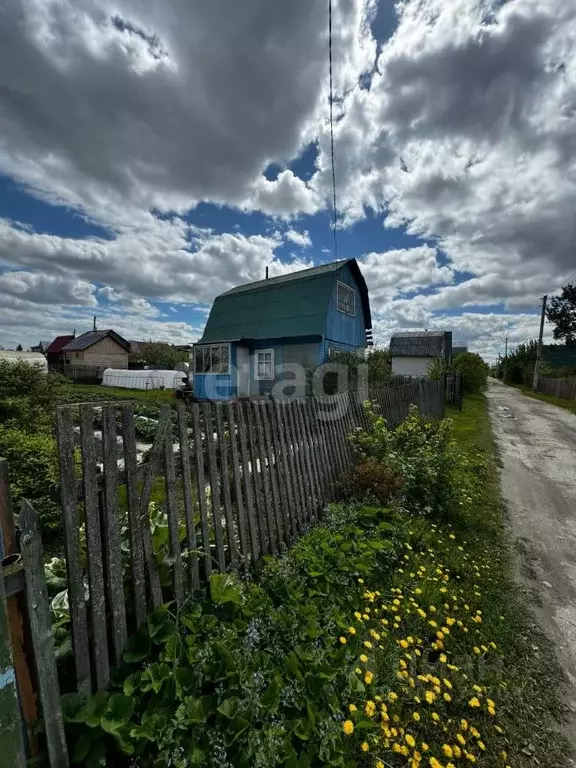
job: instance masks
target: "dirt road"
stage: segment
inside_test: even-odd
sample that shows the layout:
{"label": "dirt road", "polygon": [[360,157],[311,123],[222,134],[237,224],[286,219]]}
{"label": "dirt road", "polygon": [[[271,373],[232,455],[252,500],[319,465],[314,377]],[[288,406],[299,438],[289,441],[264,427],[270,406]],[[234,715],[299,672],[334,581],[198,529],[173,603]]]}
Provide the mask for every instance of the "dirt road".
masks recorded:
{"label": "dirt road", "polygon": [[569,412],[526,396],[516,389],[491,381],[488,392],[493,429],[503,464],[502,475],[502,489],[509,512],[511,530],[519,552],[519,577],[533,598],[530,602],[541,625],[556,644],[558,659],[570,681],[567,703],[574,715],[567,733],[576,750],[576,416]]}

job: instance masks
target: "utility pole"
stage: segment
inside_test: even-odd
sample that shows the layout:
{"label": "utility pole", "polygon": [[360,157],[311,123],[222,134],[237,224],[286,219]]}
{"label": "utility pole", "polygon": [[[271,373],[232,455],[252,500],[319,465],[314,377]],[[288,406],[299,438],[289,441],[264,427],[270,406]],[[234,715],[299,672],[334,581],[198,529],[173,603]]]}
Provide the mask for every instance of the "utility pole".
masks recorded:
{"label": "utility pole", "polygon": [[542,351],[543,334],[544,330],[545,314],[548,295],[544,295],[542,299],[542,304],[540,328],[537,352],[537,357],[534,370],[533,383],[533,390],[537,391],[540,375],[540,370]]}
{"label": "utility pole", "polygon": [[508,337],[506,337],[505,340],[505,360],[508,356]]}

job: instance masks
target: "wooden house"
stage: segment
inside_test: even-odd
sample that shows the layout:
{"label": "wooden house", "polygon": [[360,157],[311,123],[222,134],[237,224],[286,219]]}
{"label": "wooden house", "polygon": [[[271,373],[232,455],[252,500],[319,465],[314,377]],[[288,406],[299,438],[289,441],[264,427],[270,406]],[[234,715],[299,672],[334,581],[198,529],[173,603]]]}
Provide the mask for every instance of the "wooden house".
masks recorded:
{"label": "wooden house", "polygon": [[236,287],[215,298],[202,338],[194,346],[194,392],[199,399],[227,399],[271,394],[277,383],[292,380],[296,383],[292,392],[286,390],[284,394],[302,394],[302,372],[309,372],[328,360],[333,351],[363,351],[371,342],[371,317],[367,286],[355,258],[335,262]]}
{"label": "wooden house", "polygon": [[89,331],[74,338],[63,346],[61,352],[65,374],[70,373],[75,379],[82,370],[103,371],[107,368],[128,369],[128,358],[130,351],[130,342],[111,329],[103,330]]}

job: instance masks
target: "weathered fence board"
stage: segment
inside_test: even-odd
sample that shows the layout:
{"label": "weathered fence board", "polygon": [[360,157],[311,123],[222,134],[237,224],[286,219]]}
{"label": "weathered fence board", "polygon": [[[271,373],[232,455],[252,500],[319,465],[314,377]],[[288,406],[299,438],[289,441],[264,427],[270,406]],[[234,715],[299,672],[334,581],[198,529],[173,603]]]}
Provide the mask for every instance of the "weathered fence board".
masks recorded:
{"label": "weathered fence board", "polygon": [[94,409],[88,405],[81,405],[80,410],[80,426],[86,541],[88,555],[87,564],[90,599],[89,600],[96,688],[103,691],[108,685],[110,676],[106,611],[100,513],[98,491],[96,483],[97,460],[94,433]]}
{"label": "weathered fence board", "polygon": [[91,679],[87,616],[84,591],[84,577],[80,559],[79,524],[76,501],[77,493],[74,454],[74,436],[70,409],[59,409],[57,413],[57,430],[60,476],[60,498],[63,517],[65,555],[67,570],[68,593],[71,618],[71,629],[76,677],[76,685],[78,692],[91,693]]}
{"label": "weathered fence board", "polygon": [[22,557],[26,572],[26,590],[29,608],[29,617],[32,639],[35,651],[36,669],[44,722],[44,728],[51,768],[68,768],[69,763],[61,709],[59,685],[56,664],[50,612],[50,605],[44,573],[44,557],[36,512],[28,502],[24,501],[20,513],[21,543]]}
{"label": "weathered fence board", "polygon": [[212,410],[210,404],[204,402],[203,411],[205,434],[209,463],[209,470],[211,494],[214,537],[218,564],[221,572],[226,571],[226,561],[223,543],[220,486],[219,476],[216,453],[216,444],[214,438],[214,427],[212,415]]}
{"label": "weathered fence board", "polygon": [[255,494],[253,484],[253,477],[252,466],[248,449],[246,419],[246,411],[244,403],[238,402],[235,407],[237,416],[238,434],[240,441],[240,452],[242,464],[242,480],[249,533],[251,557],[254,564],[257,563],[260,555],[260,547],[258,533],[258,523],[257,512],[255,504]]}
{"label": "weathered fence board", "polygon": [[561,399],[576,400],[576,376],[573,377],[554,378],[548,377],[540,377],[537,389],[538,392],[557,397]]}
{"label": "weathered fence board", "polygon": [[193,417],[194,447],[195,445],[197,490],[201,521],[202,540],[204,555],[203,562],[205,575],[208,580],[212,572],[212,563],[207,503],[206,498],[206,486],[204,468],[204,454],[200,420],[200,410],[198,404],[194,404],[192,409]]}
{"label": "weathered fence board", "polygon": [[128,519],[130,542],[130,559],[132,582],[132,594],[134,602],[134,609],[137,629],[142,626],[146,618],[146,600],[145,567],[141,527],[139,498],[137,482],[137,457],[133,406],[123,406],[122,411],[123,441],[126,492],[128,512]]}
{"label": "weathered fence board", "polygon": [[239,429],[237,425],[238,420],[235,415],[233,404],[230,401],[227,405],[227,415],[229,427],[229,432],[231,459],[231,465],[234,485],[235,507],[238,530],[242,568],[246,570],[249,564],[249,551],[248,534],[246,520],[246,507],[242,495],[242,482],[241,475],[240,456],[238,447]]}
{"label": "weathered fence board", "polygon": [[195,514],[192,484],[192,471],[191,467],[187,416],[186,409],[183,403],[179,403],[177,410],[178,414],[178,428],[180,448],[180,456],[184,503],[184,510],[186,529],[186,543],[190,567],[189,579],[192,590],[197,590],[200,586],[199,564],[197,550],[198,549],[195,524]]}
{"label": "weathered fence board", "polygon": [[25,768],[26,762],[20,722],[20,712],[16,682],[15,664],[12,653],[9,622],[3,572],[0,565],[0,747],[3,761],[8,766],[14,766],[14,768]]}
{"label": "weathered fence board", "polygon": [[170,421],[166,434],[166,449],[164,453],[164,459],[166,506],[166,513],[169,537],[170,552],[172,564],[173,586],[173,592],[177,610],[181,608],[184,601],[184,578],[180,545],[180,525],[176,492],[176,480],[174,459],[172,426]]}
{"label": "weathered fence board", "polygon": [[228,424],[228,438],[224,429],[223,410],[223,405],[219,404],[216,407],[216,422],[218,449],[220,464],[220,469],[224,503],[224,511],[228,544],[229,560],[232,570],[238,569],[238,553],[236,541],[236,533],[232,506],[230,469],[228,449],[232,426]]}

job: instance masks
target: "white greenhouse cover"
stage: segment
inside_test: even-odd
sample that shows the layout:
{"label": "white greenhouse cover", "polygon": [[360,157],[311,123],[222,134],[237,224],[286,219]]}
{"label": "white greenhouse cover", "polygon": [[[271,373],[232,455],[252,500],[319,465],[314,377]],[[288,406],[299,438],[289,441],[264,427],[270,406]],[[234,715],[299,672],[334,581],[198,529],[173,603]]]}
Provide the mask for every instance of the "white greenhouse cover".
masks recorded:
{"label": "white greenhouse cover", "polygon": [[181,372],[173,370],[139,370],[105,369],[102,382],[103,386],[145,390],[165,388],[166,389],[178,389],[182,387],[185,374]]}
{"label": "white greenhouse cover", "polygon": [[30,365],[37,365],[41,367],[43,371],[48,371],[47,359],[41,353],[33,352],[21,352],[0,350],[0,361],[20,362],[24,362]]}

